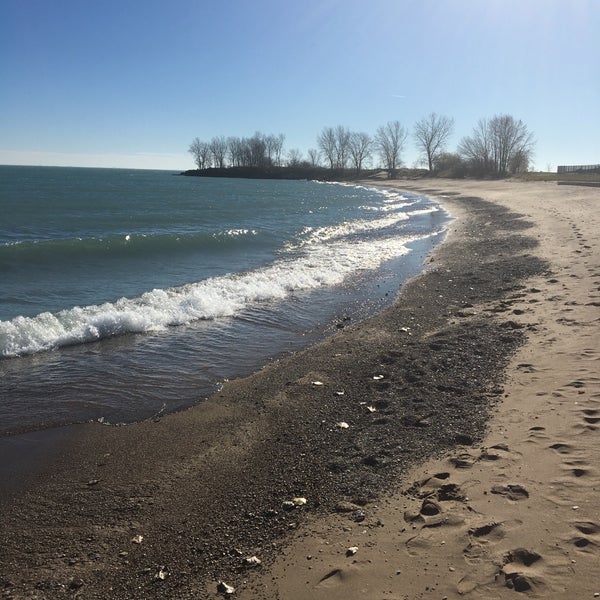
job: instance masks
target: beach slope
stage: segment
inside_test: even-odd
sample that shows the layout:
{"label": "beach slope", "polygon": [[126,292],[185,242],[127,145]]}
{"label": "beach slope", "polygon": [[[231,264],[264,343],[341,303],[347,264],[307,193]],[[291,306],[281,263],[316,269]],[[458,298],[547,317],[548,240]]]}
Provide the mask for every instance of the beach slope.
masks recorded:
{"label": "beach slope", "polygon": [[2,595],[7,598],[204,598],[227,592],[220,579],[236,589],[235,598],[313,598],[499,598],[518,590],[539,597],[565,598],[593,596],[599,574],[597,549],[600,542],[598,476],[593,457],[597,453],[600,417],[599,348],[600,263],[598,248],[600,190],[538,183],[423,181],[384,183],[436,196],[455,217],[448,237],[429,260],[426,272],[407,283],[395,304],[372,319],[347,326],[321,344],[268,365],[252,377],[227,383],[217,395],[191,410],[122,428],[88,424],[66,436],[40,472],[17,491],[1,496],[0,516]]}

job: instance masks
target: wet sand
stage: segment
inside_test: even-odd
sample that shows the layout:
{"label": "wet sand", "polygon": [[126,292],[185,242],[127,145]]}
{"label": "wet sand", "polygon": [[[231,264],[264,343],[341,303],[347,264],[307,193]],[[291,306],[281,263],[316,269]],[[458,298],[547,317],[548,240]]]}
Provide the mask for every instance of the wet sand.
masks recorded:
{"label": "wet sand", "polygon": [[598,256],[600,190],[543,184],[430,181],[397,182],[397,186],[437,196],[456,218],[447,239],[431,258],[426,272],[405,285],[396,304],[370,320],[350,325],[319,345],[270,364],[254,376],[228,383],[219,394],[191,410],[127,427],[90,424],[75,428],[19,493],[5,493],[0,504],[0,588],[5,598],[216,598],[218,580],[225,580],[239,598],[452,598],[464,596],[498,598],[522,589],[537,597],[567,598],[593,596],[599,571],[596,550],[600,537],[596,488],[600,482],[593,459],[600,420],[598,362],[600,263]]}

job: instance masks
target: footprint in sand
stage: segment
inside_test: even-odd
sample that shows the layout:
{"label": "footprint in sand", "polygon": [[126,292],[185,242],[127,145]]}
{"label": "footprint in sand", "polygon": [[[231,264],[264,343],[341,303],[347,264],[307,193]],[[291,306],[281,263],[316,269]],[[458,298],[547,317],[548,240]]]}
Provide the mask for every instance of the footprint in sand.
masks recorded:
{"label": "footprint in sand", "polygon": [[542,582],[540,575],[539,563],[542,558],[540,554],[523,548],[517,548],[507,553],[504,557],[503,566],[501,571],[505,577],[505,584],[508,588],[518,592],[526,592],[532,589]]}
{"label": "footprint in sand", "polygon": [[509,499],[514,501],[518,501],[523,500],[529,498],[529,492],[522,486],[518,484],[509,484],[504,486],[500,485],[493,486],[491,490],[492,493],[504,496]]}
{"label": "footprint in sand", "polygon": [[568,540],[579,550],[586,553],[598,551],[598,544],[600,531],[600,527],[597,523],[590,521],[575,521],[572,524],[577,533]]}
{"label": "footprint in sand", "polygon": [[574,448],[570,445],[565,443],[559,442],[558,442],[551,445],[550,448],[551,449],[555,450],[557,453],[567,455],[572,453]]}
{"label": "footprint in sand", "polygon": [[468,469],[472,468],[476,461],[476,457],[475,457],[468,453],[460,453],[459,455],[449,458],[447,461],[457,469]]}

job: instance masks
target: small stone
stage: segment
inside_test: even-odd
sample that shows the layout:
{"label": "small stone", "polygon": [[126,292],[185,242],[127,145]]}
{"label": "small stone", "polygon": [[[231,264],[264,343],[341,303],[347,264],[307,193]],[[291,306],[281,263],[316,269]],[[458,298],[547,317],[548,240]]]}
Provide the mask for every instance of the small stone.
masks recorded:
{"label": "small stone", "polygon": [[350,427],[348,423],[346,422],[342,421],[336,423],[336,427],[340,429],[347,429]]}
{"label": "small stone", "polygon": [[217,585],[217,592],[226,595],[231,595],[235,593],[235,588],[229,585],[222,581],[219,581]]}
{"label": "small stone", "polygon": [[257,556],[250,556],[252,557],[247,557],[243,560],[246,566],[254,568],[259,566],[263,563],[262,562]]}
{"label": "small stone", "polygon": [[364,512],[360,510],[358,511],[356,511],[353,515],[353,520],[356,522],[361,522],[365,520],[366,516]]}
{"label": "small stone", "polygon": [[97,479],[91,479],[93,480],[89,480],[87,483],[88,486],[94,486],[98,484],[99,482],[99,480]]}
{"label": "small stone", "polygon": [[346,553],[347,558],[356,554],[358,550],[358,547],[354,546],[352,547],[347,548]]}
{"label": "small stone", "polygon": [[84,581],[80,578],[75,578],[71,580],[69,584],[69,588],[73,590],[79,589],[84,586]]}

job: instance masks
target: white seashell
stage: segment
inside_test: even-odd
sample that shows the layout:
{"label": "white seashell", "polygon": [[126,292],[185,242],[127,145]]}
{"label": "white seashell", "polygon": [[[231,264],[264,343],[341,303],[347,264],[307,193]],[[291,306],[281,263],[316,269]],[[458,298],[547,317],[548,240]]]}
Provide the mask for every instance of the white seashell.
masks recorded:
{"label": "white seashell", "polygon": [[141,544],[143,540],[143,536],[138,534],[139,535],[135,535],[131,540],[131,542],[137,544]]}
{"label": "white seashell", "polygon": [[292,499],[292,504],[293,502],[294,506],[299,506],[306,505],[307,503],[307,499],[303,497],[296,497]]}
{"label": "white seashell", "polygon": [[217,585],[217,591],[222,594],[231,595],[235,593],[235,588],[229,585],[222,581],[219,581]]}
{"label": "white seashell", "polygon": [[319,381],[314,381],[313,380],[312,385],[317,386],[323,386],[324,384],[323,382]]}
{"label": "white seashell", "polygon": [[247,566],[252,567],[257,567],[261,565],[262,561],[256,556],[253,556],[249,557],[245,557],[244,562]]}
{"label": "white seashell", "polygon": [[336,427],[340,429],[347,429],[349,428],[349,424],[345,422],[341,421],[336,423]]}
{"label": "white seashell", "polygon": [[356,554],[358,550],[358,547],[355,546],[347,548],[346,552],[346,556],[352,556]]}
{"label": "white seashell", "polygon": [[373,376],[373,380],[379,380],[384,379],[385,376],[380,374],[381,375],[375,375]]}
{"label": "white seashell", "polygon": [[370,405],[366,407],[369,412],[373,413],[377,411],[376,407]]}

